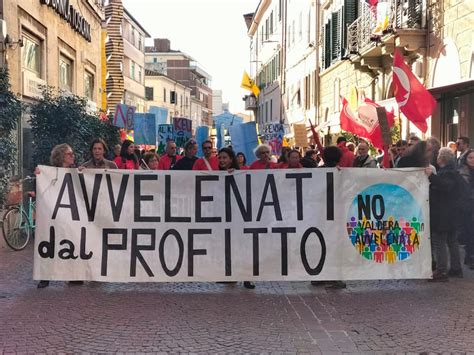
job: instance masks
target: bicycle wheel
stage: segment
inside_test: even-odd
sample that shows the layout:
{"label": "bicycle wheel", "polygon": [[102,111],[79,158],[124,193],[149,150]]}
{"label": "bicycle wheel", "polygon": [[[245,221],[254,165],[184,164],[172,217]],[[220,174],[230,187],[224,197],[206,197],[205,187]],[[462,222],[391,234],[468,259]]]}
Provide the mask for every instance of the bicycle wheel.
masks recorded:
{"label": "bicycle wheel", "polygon": [[31,227],[28,220],[26,213],[22,211],[21,212],[19,208],[16,207],[8,209],[3,218],[3,226],[2,226],[4,238],[8,246],[14,250],[18,251],[24,249],[28,243],[31,236]]}

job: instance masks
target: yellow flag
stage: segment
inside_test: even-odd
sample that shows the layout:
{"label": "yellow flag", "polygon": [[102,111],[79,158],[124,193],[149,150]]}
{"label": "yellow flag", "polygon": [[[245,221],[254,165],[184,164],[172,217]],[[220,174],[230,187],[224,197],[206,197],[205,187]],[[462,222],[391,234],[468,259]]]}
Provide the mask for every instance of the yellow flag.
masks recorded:
{"label": "yellow flag", "polygon": [[252,82],[252,91],[254,95],[258,98],[259,94],[260,94],[260,90],[256,84]]}
{"label": "yellow flag", "polygon": [[253,80],[250,77],[246,71],[244,71],[243,78],[242,77],[241,87],[252,92],[256,97],[258,97],[260,93],[260,90]]}
{"label": "yellow flag", "polygon": [[253,83],[248,74],[245,70],[242,78],[241,87],[250,91],[252,91],[252,85]]}

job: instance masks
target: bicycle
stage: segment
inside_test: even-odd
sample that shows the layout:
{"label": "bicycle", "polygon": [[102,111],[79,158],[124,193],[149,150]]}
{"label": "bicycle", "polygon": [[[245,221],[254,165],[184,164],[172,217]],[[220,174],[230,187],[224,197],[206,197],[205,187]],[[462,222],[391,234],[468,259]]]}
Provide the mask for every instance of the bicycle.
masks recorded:
{"label": "bicycle", "polygon": [[[23,204],[23,201],[20,201],[16,204],[9,206],[5,213],[2,220],[2,229],[4,238],[7,245],[12,249],[16,251],[19,251],[25,248],[33,234],[36,226],[34,217],[36,204],[34,200],[35,192],[31,191],[28,194],[28,204],[26,210]],[[26,181],[34,181],[35,177],[26,176],[26,178],[21,180],[21,184]]]}

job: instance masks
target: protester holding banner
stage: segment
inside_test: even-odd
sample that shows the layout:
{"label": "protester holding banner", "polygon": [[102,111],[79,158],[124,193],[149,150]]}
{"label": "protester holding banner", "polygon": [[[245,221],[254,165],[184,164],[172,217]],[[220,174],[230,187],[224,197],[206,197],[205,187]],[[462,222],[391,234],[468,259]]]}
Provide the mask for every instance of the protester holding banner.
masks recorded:
{"label": "protester holding banner", "polygon": [[323,153],[323,157],[324,165],[321,166],[321,168],[325,168],[338,167],[341,159],[343,155],[342,151],[339,147],[335,146],[329,146],[324,149]]}
{"label": "protester holding banner", "polygon": [[278,164],[276,163],[271,162],[271,149],[270,145],[266,144],[262,144],[257,147],[255,151],[255,155],[258,160],[254,161],[250,166],[249,169],[257,170],[258,169],[274,169],[278,168]]}
{"label": "protester holding banner", "polygon": [[135,153],[135,147],[134,143],[130,140],[124,140],[121,149],[120,156],[114,159],[114,161],[119,169],[132,170],[139,170],[139,162],[138,158]]}
{"label": "protester holding banner", "polygon": [[84,163],[80,166],[84,168],[101,169],[117,169],[117,166],[115,162],[105,159],[105,155],[108,149],[106,144],[104,140],[99,138],[93,140],[90,146],[90,153],[92,158]]}
{"label": "protester holding banner", "polygon": [[231,148],[227,147],[226,147],[219,149],[218,158],[218,169],[216,170],[223,170],[231,172],[235,170],[239,170],[239,166],[234,152]]}
{"label": "protester holding banner", "polygon": [[193,170],[193,167],[195,163],[198,159],[196,156],[198,149],[196,141],[192,139],[190,139],[185,143],[184,147],[184,151],[185,155],[175,164],[171,170]]}
{"label": "protester holding banner", "polygon": [[[50,158],[50,162],[52,166],[56,167],[67,168],[71,168],[75,167],[74,153],[71,147],[67,144],[61,144],[53,147]],[[45,288],[49,286],[49,280],[42,280],[38,283],[37,288]],[[83,281],[70,281],[69,284],[83,284]],[[39,168],[34,169],[37,176],[40,172]]]}
{"label": "protester holding banner", "polygon": [[288,161],[285,168],[290,169],[296,169],[303,168],[303,165],[300,163],[301,157],[302,159],[301,154],[298,150],[294,149],[288,153]]}
{"label": "protester holding banner", "polygon": [[310,149],[305,152],[305,156],[300,160],[301,165],[305,168],[317,168],[318,166],[317,153],[315,150],[311,149]]}
{"label": "protester holding banner", "polygon": [[354,160],[353,165],[353,167],[364,168],[377,168],[377,162],[374,158],[369,155],[369,147],[367,143],[363,141],[358,145],[357,150],[357,156]]}
{"label": "protester holding banner", "polygon": [[242,152],[238,152],[236,156],[236,160],[238,164],[240,170],[246,170],[250,168],[246,165],[247,161],[244,153]]}
{"label": "protester holding banner", "polygon": [[179,160],[183,157],[176,154],[177,150],[177,148],[176,143],[172,140],[168,140],[166,143],[165,155],[162,155],[159,162],[158,166],[158,170],[171,170],[174,166],[178,160]]}
{"label": "protester holding banner", "polygon": [[[435,255],[436,267],[433,273],[433,277],[432,281],[448,281],[449,277],[463,277],[456,231],[460,215],[456,207],[463,194],[460,182],[462,179],[455,167],[455,156],[449,148],[442,148],[439,152],[437,162],[440,168],[437,174],[433,174],[433,167],[427,167],[425,171],[429,178],[430,182],[430,210],[431,230],[433,254]],[[446,247],[448,247],[450,258],[450,269],[448,273],[448,259]]]}
{"label": "protester holding banner", "polygon": [[394,163],[395,167],[398,167],[399,162],[401,158],[405,155],[408,147],[408,142],[405,140],[398,140],[395,147],[396,151],[396,155],[394,159]]}
{"label": "protester holding banner", "polygon": [[219,166],[218,158],[212,154],[212,147],[213,149],[212,141],[208,140],[205,140],[202,144],[202,150],[204,154],[204,157],[198,159],[195,163],[192,169],[193,170],[199,170],[203,171],[218,170]]}
{"label": "protester holding banner", "polygon": [[419,141],[414,145],[410,146],[409,143],[410,148],[405,155],[399,161],[397,166],[398,168],[417,167],[429,167],[432,154],[430,145],[424,141]]}
{"label": "protester holding banner", "polygon": [[145,159],[143,159],[146,165],[146,168],[150,170],[158,170],[159,160],[159,159],[158,155],[154,152],[150,152],[152,151],[145,153],[144,158]]}
{"label": "protester holding banner", "polygon": [[278,167],[283,169],[287,168],[288,164],[288,157],[289,153],[292,149],[289,147],[282,147],[281,154],[277,161],[277,162],[279,165]]}

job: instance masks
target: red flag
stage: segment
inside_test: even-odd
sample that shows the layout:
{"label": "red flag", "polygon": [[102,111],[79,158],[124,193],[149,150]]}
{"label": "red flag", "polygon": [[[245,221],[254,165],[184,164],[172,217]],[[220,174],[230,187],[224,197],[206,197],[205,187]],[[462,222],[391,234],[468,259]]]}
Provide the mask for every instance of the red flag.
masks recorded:
{"label": "red flag", "polygon": [[424,133],[427,131],[428,127],[426,120],[431,116],[437,104],[436,100],[434,98],[425,88],[411,71],[404,61],[403,56],[395,49],[393,68],[393,75],[394,91],[395,97],[400,109],[407,118],[411,122]]}
{"label": "red flag", "polygon": [[[365,102],[358,108],[357,113],[353,112],[347,100],[342,97],[343,107],[340,116],[340,121],[341,129],[352,133],[368,140],[377,148],[383,148],[384,144],[380,127],[378,120],[376,108],[380,106],[366,97]],[[392,112],[387,112],[387,119],[390,127],[392,127],[394,123],[394,116]]]}
{"label": "red flag", "polygon": [[368,5],[372,7],[377,5],[378,1],[379,0],[365,0],[365,1]]}

